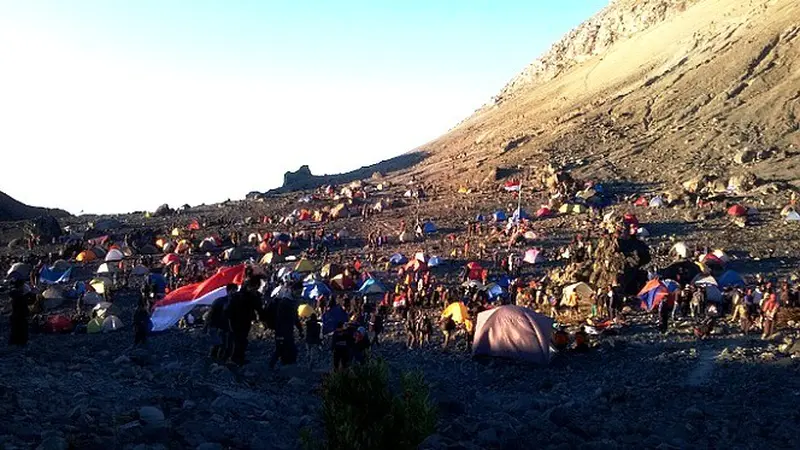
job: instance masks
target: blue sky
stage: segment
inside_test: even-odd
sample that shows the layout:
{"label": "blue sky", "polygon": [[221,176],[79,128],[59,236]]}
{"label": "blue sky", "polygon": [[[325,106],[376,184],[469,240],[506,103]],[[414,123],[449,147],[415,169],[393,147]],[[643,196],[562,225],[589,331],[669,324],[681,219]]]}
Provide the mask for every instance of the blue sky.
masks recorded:
{"label": "blue sky", "polygon": [[437,137],[491,98],[512,77],[562,35],[604,6],[606,0],[516,1],[329,1],[325,2],[114,0],[37,1],[0,0],[0,122],[8,131],[0,134],[0,148],[10,164],[29,165],[34,154],[36,183],[28,171],[15,171],[0,178],[0,189],[26,203],[67,208],[72,212],[121,212],[154,208],[161,203],[209,203],[243,196],[251,190],[266,190],[280,185],[283,172],[308,163],[315,174],[348,170],[401,154]]}

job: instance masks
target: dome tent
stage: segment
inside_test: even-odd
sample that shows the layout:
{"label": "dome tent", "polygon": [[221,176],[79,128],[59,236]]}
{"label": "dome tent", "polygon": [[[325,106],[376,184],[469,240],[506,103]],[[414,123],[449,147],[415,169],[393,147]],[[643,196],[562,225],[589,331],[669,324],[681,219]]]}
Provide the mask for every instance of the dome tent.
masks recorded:
{"label": "dome tent", "polygon": [[506,358],[544,365],[548,364],[550,359],[550,342],[553,323],[552,319],[526,308],[510,305],[504,305],[478,314],[472,348],[473,355]]}

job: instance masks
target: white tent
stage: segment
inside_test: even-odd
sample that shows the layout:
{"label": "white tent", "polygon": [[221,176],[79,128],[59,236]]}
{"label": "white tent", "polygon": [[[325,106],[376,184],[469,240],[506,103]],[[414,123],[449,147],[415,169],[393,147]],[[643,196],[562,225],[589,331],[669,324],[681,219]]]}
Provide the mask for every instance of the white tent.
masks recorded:
{"label": "white tent", "polygon": [[676,254],[682,258],[687,258],[689,255],[689,251],[687,245],[683,242],[678,242],[672,247],[671,252]]}
{"label": "white tent", "polygon": [[590,286],[584,282],[579,282],[570,285],[564,288],[562,296],[562,304],[566,304],[567,301],[572,293],[573,291],[577,294],[579,302],[590,302],[593,292]]}
{"label": "white tent", "polygon": [[112,264],[106,263],[102,263],[98,268],[96,273],[99,274],[105,274],[112,273],[116,271],[116,267]]}
{"label": "white tent", "polygon": [[123,324],[121,320],[116,316],[111,315],[107,317],[103,320],[102,327],[103,332],[109,332],[116,331],[122,328]]}
{"label": "white tent", "polygon": [[124,254],[119,250],[115,248],[116,249],[112,249],[106,254],[105,259],[106,262],[118,262],[123,260],[124,258]]}
{"label": "white tent", "polygon": [[799,213],[795,211],[790,211],[785,217],[785,221],[788,222],[800,222],[800,213]]}
{"label": "white tent", "polygon": [[650,200],[649,205],[650,208],[660,208],[664,206],[664,201],[662,197],[661,196],[657,196]]}

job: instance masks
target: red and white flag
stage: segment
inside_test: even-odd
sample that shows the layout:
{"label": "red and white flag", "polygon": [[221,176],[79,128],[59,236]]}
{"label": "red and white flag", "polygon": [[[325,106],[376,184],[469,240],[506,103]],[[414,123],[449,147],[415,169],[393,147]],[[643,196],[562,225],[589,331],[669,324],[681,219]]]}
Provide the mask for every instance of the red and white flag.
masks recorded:
{"label": "red and white flag", "polygon": [[210,306],[213,301],[226,295],[226,286],[231,283],[241,285],[244,277],[244,264],[238,266],[221,268],[217,273],[202,282],[192,284],[181,287],[171,292],[155,304],[151,319],[153,326],[153,331],[162,331],[176,324],[184,316],[197,306]]}
{"label": "red and white flag", "polygon": [[521,182],[519,181],[506,181],[504,185],[504,189],[508,192],[519,192],[521,188]]}

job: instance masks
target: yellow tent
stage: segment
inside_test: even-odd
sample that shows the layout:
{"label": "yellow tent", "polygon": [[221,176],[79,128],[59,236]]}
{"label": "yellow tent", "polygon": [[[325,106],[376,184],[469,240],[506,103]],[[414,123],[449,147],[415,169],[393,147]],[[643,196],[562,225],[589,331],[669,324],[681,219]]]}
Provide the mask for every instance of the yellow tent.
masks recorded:
{"label": "yellow tent", "polygon": [[264,254],[260,261],[260,264],[264,265],[268,265],[272,263],[274,261],[275,257],[275,252],[271,252]]}
{"label": "yellow tent", "polygon": [[314,310],[310,305],[306,304],[301,304],[298,308],[298,316],[301,318],[306,318],[311,316],[314,312]]}
{"label": "yellow tent", "polygon": [[559,208],[559,212],[562,213],[566,214],[567,213],[571,210],[572,205],[567,203],[565,203]]}
{"label": "yellow tent", "polygon": [[306,258],[302,258],[295,266],[294,271],[304,273],[310,272],[314,271],[314,264]]}
{"label": "yellow tent", "polygon": [[467,194],[471,193],[471,189],[464,187],[463,186],[459,188],[458,191],[459,194]]}
{"label": "yellow tent", "polygon": [[81,262],[91,262],[96,260],[97,256],[90,250],[85,250],[78,254],[77,258],[76,256],[76,261]]}
{"label": "yellow tent", "polygon": [[698,261],[695,262],[695,263],[704,275],[705,273],[706,275],[711,273],[711,271],[705,263]]}
{"label": "yellow tent", "polygon": [[332,208],[330,212],[330,216],[333,218],[337,218],[345,216],[348,214],[348,211],[345,204],[343,203],[342,203]]}
{"label": "yellow tent", "polygon": [[173,237],[177,237],[180,236],[180,229],[176,227],[172,230],[171,234]]}
{"label": "yellow tent", "polygon": [[110,291],[111,287],[111,281],[103,278],[94,278],[90,283],[91,287],[99,294],[104,294]]}
{"label": "yellow tent", "polygon": [[585,206],[581,204],[574,204],[572,208],[572,213],[577,214],[585,213],[587,210],[586,206]]}
{"label": "yellow tent", "polygon": [[451,317],[454,322],[459,323],[464,323],[468,316],[468,312],[466,307],[463,302],[454,302],[449,305],[443,312],[441,316],[443,317]]}
{"label": "yellow tent", "polygon": [[182,239],[177,244],[175,249],[175,253],[184,253],[188,251],[191,247],[191,245],[188,240]]}

